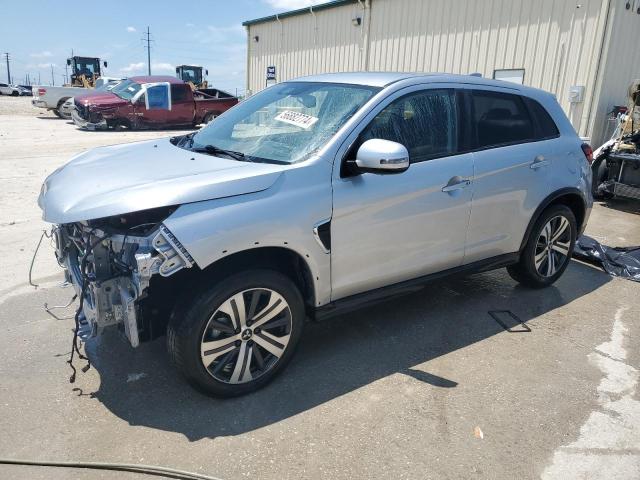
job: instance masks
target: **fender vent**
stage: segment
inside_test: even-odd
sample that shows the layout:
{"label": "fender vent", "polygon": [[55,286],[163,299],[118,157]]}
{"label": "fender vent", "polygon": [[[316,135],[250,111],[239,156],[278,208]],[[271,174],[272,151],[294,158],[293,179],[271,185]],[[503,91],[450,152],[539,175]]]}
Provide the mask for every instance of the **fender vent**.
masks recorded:
{"label": "fender vent", "polygon": [[327,253],[331,250],[331,231],[330,227],[332,221],[328,220],[323,223],[317,224],[314,228],[314,233],[318,242],[323,248]]}

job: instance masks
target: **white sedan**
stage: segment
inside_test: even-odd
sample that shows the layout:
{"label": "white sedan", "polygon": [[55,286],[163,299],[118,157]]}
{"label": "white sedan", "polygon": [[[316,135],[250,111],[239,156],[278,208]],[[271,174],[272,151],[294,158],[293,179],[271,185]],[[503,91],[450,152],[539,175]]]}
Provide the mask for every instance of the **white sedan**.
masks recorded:
{"label": "white sedan", "polygon": [[11,85],[4,83],[0,83],[0,94],[3,95],[19,96],[22,95],[31,95],[30,91],[26,89],[16,85]]}

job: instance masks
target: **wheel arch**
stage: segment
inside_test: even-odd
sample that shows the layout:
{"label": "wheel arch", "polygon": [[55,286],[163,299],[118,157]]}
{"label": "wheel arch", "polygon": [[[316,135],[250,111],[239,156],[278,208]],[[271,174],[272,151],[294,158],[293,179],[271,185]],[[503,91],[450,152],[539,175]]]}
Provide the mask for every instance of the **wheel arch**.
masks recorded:
{"label": "wheel arch", "polygon": [[218,280],[232,273],[250,269],[262,268],[275,270],[287,276],[299,289],[305,303],[305,307],[308,313],[312,312],[315,306],[316,295],[314,278],[308,262],[297,252],[289,248],[276,246],[263,246],[239,251],[217,260],[201,270],[201,274],[206,279]]}
{"label": "wheel arch", "polygon": [[71,96],[67,96],[69,97],[64,97],[59,100],[57,104],[56,109],[60,109],[69,98],[71,98]]}
{"label": "wheel arch", "polygon": [[537,208],[531,218],[520,246],[520,252],[527,243],[533,227],[540,216],[547,208],[553,205],[564,205],[571,209],[575,217],[579,233],[583,230],[585,219],[586,221],[587,205],[584,195],[579,189],[569,187],[555,191],[544,199]]}

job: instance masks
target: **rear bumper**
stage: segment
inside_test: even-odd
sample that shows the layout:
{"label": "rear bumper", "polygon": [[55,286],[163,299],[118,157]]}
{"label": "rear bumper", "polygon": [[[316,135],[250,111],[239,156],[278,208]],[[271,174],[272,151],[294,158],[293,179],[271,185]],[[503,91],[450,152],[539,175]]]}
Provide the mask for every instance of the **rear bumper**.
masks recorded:
{"label": "rear bumper", "polygon": [[33,106],[39,108],[43,108],[47,109],[49,108],[46,103],[46,102],[40,100],[32,99],[31,103],[32,103]]}
{"label": "rear bumper", "polygon": [[94,131],[97,130],[106,130],[108,127],[107,121],[103,119],[100,122],[94,123],[88,121],[79,116],[76,110],[71,111],[71,117],[75,125],[81,128]]}

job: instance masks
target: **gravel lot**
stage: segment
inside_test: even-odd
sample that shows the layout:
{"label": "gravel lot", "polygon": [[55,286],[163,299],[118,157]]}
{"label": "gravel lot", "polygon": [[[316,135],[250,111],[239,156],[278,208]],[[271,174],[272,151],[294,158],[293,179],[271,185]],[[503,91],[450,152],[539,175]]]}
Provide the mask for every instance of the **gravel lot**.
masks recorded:
{"label": "gravel lot", "polygon": [[[519,287],[502,270],[434,283],[417,293],[323,323],[309,325],[295,359],[283,375],[255,395],[224,401],[204,397],[187,386],[168,365],[162,338],[133,350],[116,335],[106,335],[87,344],[93,367],[70,386],[67,363],[72,328],[71,309],[57,311],[60,320],[45,313],[43,304],[64,305],[73,293],[59,286],[62,276],[49,245],[44,244],[33,269],[37,290],[27,284],[28,266],[43,227],[36,199],[43,178],[73,155],[91,147],[165,136],[177,132],[86,132],[30,106],[29,98],[0,97],[0,230],[5,261],[0,276],[0,457],[145,463],[197,471],[225,479],[257,478],[264,479],[469,479],[640,479],[640,397],[638,390],[640,359],[640,284],[612,278],[592,266],[574,261],[557,285],[537,292]],[[639,204],[614,202],[595,206],[587,233],[610,245],[640,245]],[[127,474],[0,466],[0,479],[130,479],[143,477]],[[488,310],[512,310],[532,331],[508,333],[487,314]]]}

